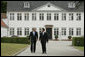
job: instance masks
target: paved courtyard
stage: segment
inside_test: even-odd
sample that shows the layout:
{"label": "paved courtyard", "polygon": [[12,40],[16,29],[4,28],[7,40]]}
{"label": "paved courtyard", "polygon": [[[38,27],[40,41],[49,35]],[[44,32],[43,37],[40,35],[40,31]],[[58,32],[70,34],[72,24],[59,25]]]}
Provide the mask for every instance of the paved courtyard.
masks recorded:
{"label": "paved courtyard", "polygon": [[36,45],[37,45],[36,48],[36,53],[31,53],[30,51],[30,47],[29,47],[22,52],[15,56],[84,56],[84,52],[78,50],[71,46],[72,42],[73,41],[49,41],[49,43],[47,43],[47,54],[42,54],[41,45],[39,41],[38,41]]}

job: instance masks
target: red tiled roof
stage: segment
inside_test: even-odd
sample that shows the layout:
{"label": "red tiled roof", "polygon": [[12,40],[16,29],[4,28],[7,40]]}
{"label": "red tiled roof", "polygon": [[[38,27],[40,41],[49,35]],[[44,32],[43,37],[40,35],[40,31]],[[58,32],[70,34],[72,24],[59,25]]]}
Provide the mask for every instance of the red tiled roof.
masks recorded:
{"label": "red tiled roof", "polygon": [[4,27],[8,27],[3,21],[1,18],[1,26]]}

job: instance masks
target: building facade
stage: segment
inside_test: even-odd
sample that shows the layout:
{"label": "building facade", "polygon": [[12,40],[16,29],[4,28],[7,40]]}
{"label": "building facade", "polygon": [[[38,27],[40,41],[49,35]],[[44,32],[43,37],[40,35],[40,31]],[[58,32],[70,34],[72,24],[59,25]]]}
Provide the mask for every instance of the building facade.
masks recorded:
{"label": "building facade", "polygon": [[7,37],[7,33],[8,27],[3,20],[5,19],[1,19],[1,37]]}
{"label": "building facade", "polygon": [[28,36],[30,32],[31,32],[33,27],[36,27],[39,35],[39,32],[40,34],[41,28],[45,28],[48,34],[50,39],[54,39],[56,34],[57,36],[58,34],[59,39],[68,39],[68,36],[72,36],[73,37],[78,36],[76,37],[80,36],[84,36],[84,3],[82,0],[81,2],[77,1],[76,2],[74,1],[8,1],[7,4],[7,16],[9,29],[8,33],[8,37],[12,37],[10,36],[16,35],[20,37],[24,37]]}

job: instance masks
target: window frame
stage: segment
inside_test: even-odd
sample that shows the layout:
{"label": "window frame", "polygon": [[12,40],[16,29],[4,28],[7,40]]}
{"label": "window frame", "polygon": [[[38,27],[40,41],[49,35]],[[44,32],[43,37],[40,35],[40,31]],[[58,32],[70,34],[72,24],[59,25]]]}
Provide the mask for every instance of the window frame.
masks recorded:
{"label": "window frame", "polygon": [[61,30],[62,32],[62,36],[66,36],[66,28],[62,28]]}
{"label": "window frame", "polygon": [[81,28],[76,28],[76,35],[79,36],[81,35]]}
{"label": "window frame", "polygon": [[12,26],[10,29],[10,35],[13,36],[15,32],[14,33],[14,28]]}
{"label": "window frame", "polygon": [[32,13],[32,21],[36,21],[36,13]]}
{"label": "window frame", "polygon": [[74,29],[73,28],[69,28],[69,35],[72,36],[74,35]]}
{"label": "window frame", "polygon": [[51,21],[51,13],[47,13],[47,21]]}
{"label": "window frame", "polygon": [[77,21],[81,21],[81,13],[76,13],[77,18],[76,19]]}
{"label": "window frame", "polygon": [[25,27],[24,30],[24,35],[27,36],[29,35],[29,27]]}
{"label": "window frame", "polygon": [[14,18],[14,13],[10,13],[10,19],[11,21],[14,20],[15,16]]}
{"label": "window frame", "polygon": [[22,13],[17,13],[17,20],[20,21],[22,20]]}
{"label": "window frame", "polygon": [[40,13],[39,16],[40,21],[43,21],[44,19],[44,13]]}
{"label": "window frame", "polygon": [[23,28],[19,27],[17,29],[17,35],[20,36],[22,35],[22,29]]}
{"label": "window frame", "polygon": [[65,21],[66,21],[66,13],[62,13],[62,20]]}
{"label": "window frame", "polygon": [[59,28],[54,28],[54,35],[59,35]]}
{"label": "window frame", "polygon": [[24,17],[25,21],[29,20],[29,13],[24,13]]}
{"label": "window frame", "polygon": [[59,20],[59,13],[54,13],[54,20]]}
{"label": "window frame", "polygon": [[73,13],[69,13],[69,20],[72,21],[74,20],[74,14]]}

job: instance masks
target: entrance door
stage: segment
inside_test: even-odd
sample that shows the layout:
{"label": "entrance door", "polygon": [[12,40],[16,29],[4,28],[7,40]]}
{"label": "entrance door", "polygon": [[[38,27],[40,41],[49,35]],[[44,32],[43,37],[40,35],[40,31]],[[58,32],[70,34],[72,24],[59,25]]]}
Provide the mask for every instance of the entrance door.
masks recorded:
{"label": "entrance door", "polygon": [[52,39],[52,28],[46,28],[46,32],[48,33],[48,38],[51,39]]}

